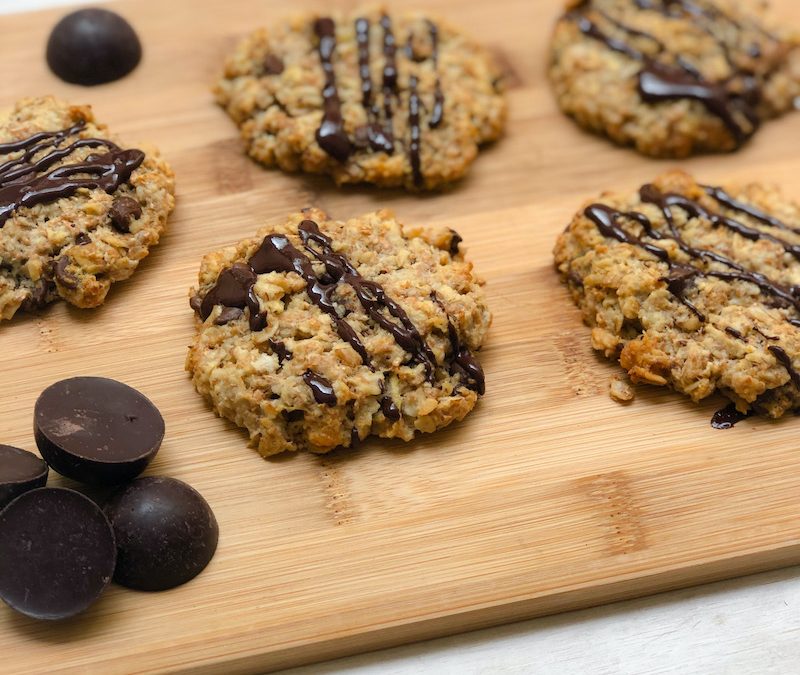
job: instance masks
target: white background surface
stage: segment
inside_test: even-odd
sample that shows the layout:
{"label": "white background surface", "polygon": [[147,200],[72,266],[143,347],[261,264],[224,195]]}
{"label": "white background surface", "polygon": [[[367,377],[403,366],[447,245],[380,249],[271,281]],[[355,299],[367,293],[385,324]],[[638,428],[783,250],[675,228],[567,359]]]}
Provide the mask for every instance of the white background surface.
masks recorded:
{"label": "white background surface", "polygon": [[[465,675],[643,675],[669,673],[723,675],[800,675],[800,567],[650,597],[511,625],[286,671],[283,675],[404,675],[408,674]],[[0,13],[29,10],[58,5],[74,5],[88,0],[0,0]]]}

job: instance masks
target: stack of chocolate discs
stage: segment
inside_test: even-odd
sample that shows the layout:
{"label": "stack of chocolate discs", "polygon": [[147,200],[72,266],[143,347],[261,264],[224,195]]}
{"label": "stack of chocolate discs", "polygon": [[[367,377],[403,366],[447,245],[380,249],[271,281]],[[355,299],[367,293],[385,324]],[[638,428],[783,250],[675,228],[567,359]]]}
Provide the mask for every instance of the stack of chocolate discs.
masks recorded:
{"label": "stack of chocolate discs", "polygon": [[[51,384],[37,399],[34,414],[34,435],[43,460],[27,451],[0,445],[0,598],[13,609],[36,619],[63,619],[82,612],[96,600],[112,580],[138,590],[164,590],[183,584],[199,574],[211,559],[217,547],[218,527],[213,512],[200,494],[182,481],[166,477],[138,477],[158,452],[165,433],[164,419],[152,402],[135,389],[114,380],[96,377],[77,377]],[[118,488],[103,510],[82,493],[62,487],[46,487],[48,468],[84,484]]]}

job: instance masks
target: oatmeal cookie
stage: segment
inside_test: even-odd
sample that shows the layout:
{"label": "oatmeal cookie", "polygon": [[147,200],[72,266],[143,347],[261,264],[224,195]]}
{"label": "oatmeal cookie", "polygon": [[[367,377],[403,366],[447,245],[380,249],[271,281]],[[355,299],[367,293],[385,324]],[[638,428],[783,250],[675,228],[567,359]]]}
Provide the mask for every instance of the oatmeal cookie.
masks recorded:
{"label": "oatmeal cookie", "polygon": [[248,430],[252,444],[265,456],[287,451],[327,452],[338,446],[349,446],[371,434],[410,440],[417,431],[431,432],[466,417],[484,391],[484,374],[473,352],[482,346],[491,320],[480,281],[459,248],[460,237],[452,230],[431,231],[400,225],[389,211],[381,211],[343,222],[331,220],[321,211],[309,209],[290,217],[285,224],[264,229],[254,238],[206,256],[201,265],[198,290],[192,289],[191,304],[197,313],[197,335],[190,349],[186,366],[198,391],[209,399],[218,413]]}
{"label": "oatmeal cookie", "polygon": [[585,0],[568,4],[567,10],[557,23],[551,46],[550,78],[560,107],[583,127],[604,134],[620,145],[631,145],[644,154],[659,157],[684,157],[700,152],[735,150],[756,133],[762,121],[792,109],[800,95],[800,36],[764,22],[764,3],[746,0]]}
{"label": "oatmeal cookie", "polygon": [[0,114],[0,319],[10,319],[16,312],[37,310],[60,297],[81,309],[101,305],[113,282],[128,278],[158,240],[174,203],[173,172],[154,150],[125,149],[108,132],[105,126],[96,122],[90,106],[72,106],[52,97],[22,99],[11,109]]}
{"label": "oatmeal cookie", "polygon": [[411,190],[436,189],[461,178],[477,155],[480,145],[500,137],[507,111],[502,93],[502,77],[486,50],[447,24],[418,13],[389,15],[383,8],[362,8],[350,13],[302,14],[251,35],[240,44],[226,62],[224,73],[215,90],[217,99],[240,128],[249,156],[267,166],[277,166],[287,172],[329,173],[338,184],[367,182],[386,187],[404,187]]}
{"label": "oatmeal cookie", "polygon": [[620,363],[634,382],[667,385],[699,402],[717,391],[731,400],[741,413],[759,412],[776,418],[800,406],[800,206],[784,199],[778,190],[757,184],[725,187],[702,185],[681,171],[668,172],[630,196],[607,193],[582,208],[555,245],[555,263],[591,330],[592,347]]}

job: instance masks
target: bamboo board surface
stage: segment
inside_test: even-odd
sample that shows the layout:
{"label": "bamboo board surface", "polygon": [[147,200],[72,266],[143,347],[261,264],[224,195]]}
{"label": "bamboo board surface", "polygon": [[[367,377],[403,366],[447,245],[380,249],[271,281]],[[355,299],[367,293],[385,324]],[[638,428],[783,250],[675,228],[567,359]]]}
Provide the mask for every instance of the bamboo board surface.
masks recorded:
{"label": "bamboo board surface", "polygon": [[[286,5],[274,0],[144,0],[113,5],[136,25],[147,53],[138,71],[123,81],[90,90],[66,85],[48,74],[43,57],[46,34],[64,10],[1,18],[3,106],[24,95],[51,93],[94,105],[97,115],[131,144],[143,139],[158,145],[177,172],[179,201],[167,235],[131,280],[114,287],[105,306],[92,312],[59,306],[0,326],[0,348],[6,359],[0,375],[0,441],[34,450],[31,409],[40,391],[56,379],[81,374],[112,376],[141,389],[160,407],[168,425],[164,446],[147,473],[181,477],[201,491],[215,510],[221,529],[219,551],[206,572],[185,587],[154,595],[113,587],[86,615],[62,624],[37,623],[0,610],[0,651],[8,673],[74,671],[97,673],[168,671],[227,673],[263,671],[800,562],[800,456],[796,441],[799,421],[750,419],[728,432],[713,431],[707,423],[719,400],[696,406],[667,391],[639,388],[637,400],[627,408],[611,401],[605,392],[614,367],[591,353],[586,329],[552,269],[551,245],[583,199],[609,187],[634,188],[674,163],[650,161],[580,131],[557,112],[545,78],[547,40],[560,0],[429,0],[420,4],[455,21],[490,45],[511,69],[510,118],[506,139],[485,150],[466,180],[446,194],[418,197],[363,188],[336,190],[327,180],[260,169],[243,156],[234,127],[208,94],[223,55],[240,35],[281,15]],[[388,205],[406,222],[449,225],[460,232],[479,271],[486,277],[495,323],[483,355],[489,393],[463,424],[409,444],[369,440],[358,451],[264,461],[246,447],[246,434],[214,416],[194,390],[182,366],[194,325],[186,299],[202,255],[311,203],[342,219]],[[747,177],[779,183],[800,199],[800,113],[769,124],[737,155],[698,158],[684,164],[707,182]],[[776,0],[777,8],[800,25],[800,5]]]}

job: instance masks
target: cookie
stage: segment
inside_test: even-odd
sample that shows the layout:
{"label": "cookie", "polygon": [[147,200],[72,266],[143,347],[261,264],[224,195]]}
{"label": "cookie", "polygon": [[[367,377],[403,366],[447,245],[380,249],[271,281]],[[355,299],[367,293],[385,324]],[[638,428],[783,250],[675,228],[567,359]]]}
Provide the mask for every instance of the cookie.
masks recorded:
{"label": "cookie", "polygon": [[755,134],[762,122],[795,107],[800,91],[800,38],[765,23],[763,2],[721,0],[585,0],[571,3],[556,25],[551,47],[550,77],[560,108],[588,130],[604,134],[620,145],[633,145],[640,153],[658,157],[685,157],[694,153],[735,150]]}
{"label": "cookie", "polygon": [[10,110],[0,113],[0,319],[10,319],[17,311],[35,311],[60,297],[76,307],[91,308],[103,303],[112,283],[129,277],[159,239],[174,204],[173,172],[154,149],[143,150],[125,147],[97,122],[89,106],[73,106],[52,97],[22,99]]}
{"label": "cookie", "polygon": [[447,24],[419,13],[391,15],[381,8],[361,8],[350,13],[304,14],[254,33],[242,42],[227,60],[223,76],[215,88],[216,97],[241,130],[249,156],[267,166],[276,166],[285,171],[330,174],[337,184],[364,183],[417,190],[440,188],[462,177],[478,154],[479,146],[500,137],[506,113],[500,73],[484,49]]}
{"label": "cookie", "polygon": [[198,391],[209,400],[218,414],[247,429],[253,446],[264,456],[289,451],[327,452],[339,446],[350,446],[370,435],[410,440],[417,431],[431,432],[465,418],[484,391],[484,373],[474,353],[483,344],[491,319],[481,283],[459,248],[460,237],[450,229],[431,231],[401,225],[389,211],[379,211],[343,222],[332,220],[319,210],[307,209],[280,225],[261,230],[256,237],[207,255],[201,264],[198,289],[192,289],[191,304],[197,314],[197,333],[185,364]]}
{"label": "cookie", "polygon": [[733,402],[740,413],[758,412],[776,418],[800,406],[800,206],[783,198],[777,189],[756,184],[723,187],[703,185],[681,171],[668,172],[633,194],[605,194],[582,208],[555,244],[555,263],[591,330],[592,347],[620,363],[634,382],[669,386],[699,402],[718,391]]}

